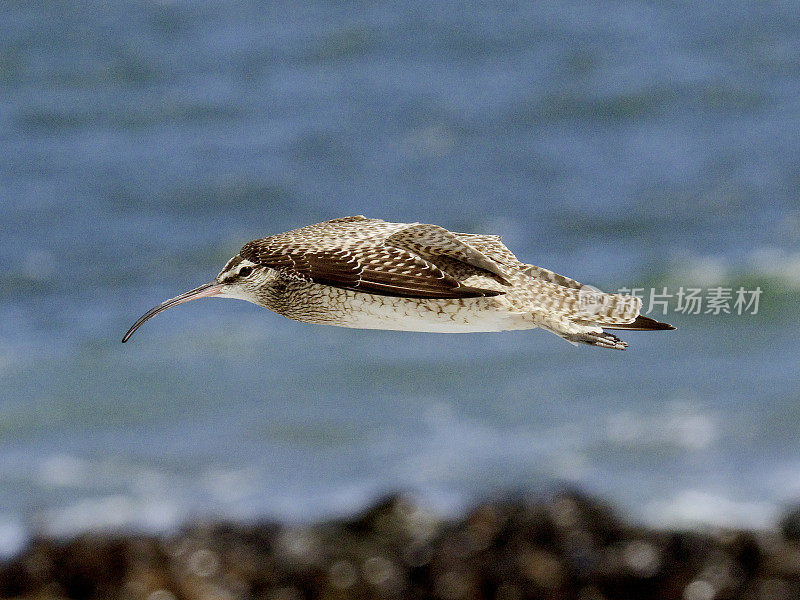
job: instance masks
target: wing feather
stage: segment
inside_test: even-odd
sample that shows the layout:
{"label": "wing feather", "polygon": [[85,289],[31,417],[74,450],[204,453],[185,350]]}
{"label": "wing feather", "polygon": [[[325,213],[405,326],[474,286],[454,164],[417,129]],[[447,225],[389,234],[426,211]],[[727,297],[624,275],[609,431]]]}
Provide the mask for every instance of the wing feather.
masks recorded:
{"label": "wing feather", "polygon": [[384,244],[407,250],[427,260],[435,261],[439,257],[445,256],[483,270],[498,276],[503,282],[508,283],[508,275],[496,261],[447,230],[439,226],[427,224],[415,223],[409,225],[387,237]]}
{"label": "wing feather", "polygon": [[372,294],[422,298],[463,298],[498,295],[503,292],[464,285],[432,263],[404,249],[362,242],[343,247],[333,247],[316,243],[313,238],[306,243],[300,237],[289,243],[285,237],[277,241],[274,237],[249,242],[239,251],[242,257],[258,264],[279,270],[294,279],[298,278],[320,284]]}

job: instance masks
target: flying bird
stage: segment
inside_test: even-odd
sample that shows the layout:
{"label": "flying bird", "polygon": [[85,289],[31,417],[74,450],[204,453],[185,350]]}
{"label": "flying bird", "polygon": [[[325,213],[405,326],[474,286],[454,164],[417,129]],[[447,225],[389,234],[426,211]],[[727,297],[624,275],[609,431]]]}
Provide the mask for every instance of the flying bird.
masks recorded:
{"label": "flying bird", "polygon": [[357,328],[450,333],[516,330],[543,328],[574,344],[586,344],[604,348],[625,349],[627,344],[606,330],[666,330],[675,328],[640,314],[642,299],[630,295],[605,293],[544,268],[520,262],[498,236],[451,232],[437,225],[417,223],[393,223],[358,215],[331,220],[249,242],[227,263],[213,281],[158,304],[139,318],[122,338],[123,344],[147,320],[166,309],[188,301],[213,296],[246,300],[297,321]]}

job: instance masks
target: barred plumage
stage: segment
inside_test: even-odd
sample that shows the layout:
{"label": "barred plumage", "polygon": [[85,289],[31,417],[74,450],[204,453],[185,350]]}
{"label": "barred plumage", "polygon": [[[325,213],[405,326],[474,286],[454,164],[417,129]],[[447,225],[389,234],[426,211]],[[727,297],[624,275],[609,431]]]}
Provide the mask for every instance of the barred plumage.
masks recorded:
{"label": "barred plumage", "polygon": [[355,216],[330,220],[247,243],[211,283],[164,302],[145,314],[127,333],[123,342],[147,319],[168,307],[199,297],[214,295],[247,300],[299,321],[354,327],[439,332],[469,332],[529,329],[542,327],[569,341],[622,350],[627,344],[602,329],[673,329],[668,325],[640,316],[641,301],[633,296],[605,293],[548,270],[520,262],[498,236],[456,233],[435,225],[398,223]]}

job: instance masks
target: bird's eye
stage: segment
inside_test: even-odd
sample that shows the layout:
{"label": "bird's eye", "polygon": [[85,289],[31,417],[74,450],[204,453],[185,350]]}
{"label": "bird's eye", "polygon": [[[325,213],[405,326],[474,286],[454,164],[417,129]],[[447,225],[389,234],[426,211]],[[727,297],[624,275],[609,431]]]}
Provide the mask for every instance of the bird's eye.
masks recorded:
{"label": "bird's eye", "polygon": [[252,273],[253,269],[253,268],[249,266],[245,266],[240,269],[238,273],[239,277],[247,277]]}

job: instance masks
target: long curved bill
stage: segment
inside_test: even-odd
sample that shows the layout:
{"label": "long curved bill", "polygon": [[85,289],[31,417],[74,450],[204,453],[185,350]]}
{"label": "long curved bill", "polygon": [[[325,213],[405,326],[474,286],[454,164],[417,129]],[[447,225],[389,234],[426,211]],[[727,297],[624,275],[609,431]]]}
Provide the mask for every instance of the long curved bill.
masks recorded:
{"label": "long curved bill", "polygon": [[215,282],[211,282],[167,300],[152,308],[139,318],[130,328],[122,339],[122,343],[125,343],[142,324],[159,313],[167,309],[182,303],[201,298],[217,295],[222,292],[222,285]]}

